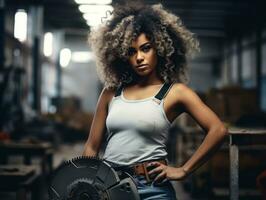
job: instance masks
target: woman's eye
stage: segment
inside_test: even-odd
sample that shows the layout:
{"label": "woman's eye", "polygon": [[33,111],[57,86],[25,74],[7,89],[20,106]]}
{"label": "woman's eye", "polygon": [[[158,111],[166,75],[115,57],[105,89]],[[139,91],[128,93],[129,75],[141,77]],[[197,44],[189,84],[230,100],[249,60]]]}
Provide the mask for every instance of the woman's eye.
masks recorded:
{"label": "woman's eye", "polygon": [[143,53],[144,52],[148,52],[151,48],[151,47],[152,46],[148,45],[142,48]]}

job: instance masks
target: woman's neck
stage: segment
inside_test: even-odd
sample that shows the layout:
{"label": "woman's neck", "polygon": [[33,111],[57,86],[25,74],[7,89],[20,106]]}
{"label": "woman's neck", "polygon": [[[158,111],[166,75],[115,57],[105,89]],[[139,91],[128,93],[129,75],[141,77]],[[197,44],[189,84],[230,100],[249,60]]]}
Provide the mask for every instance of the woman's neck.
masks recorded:
{"label": "woman's neck", "polygon": [[144,79],[139,79],[134,81],[132,84],[133,85],[140,86],[138,87],[150,86],[155,85],[153,86],[157,85],[161,85],[165,82],[163,80],[157,79],[146,79],[142,78]]}

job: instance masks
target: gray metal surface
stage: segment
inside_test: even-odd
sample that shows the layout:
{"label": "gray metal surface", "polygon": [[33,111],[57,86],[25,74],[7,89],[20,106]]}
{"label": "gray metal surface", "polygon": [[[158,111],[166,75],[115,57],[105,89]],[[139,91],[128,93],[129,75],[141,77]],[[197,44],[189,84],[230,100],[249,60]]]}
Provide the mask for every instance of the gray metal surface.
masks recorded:
{"label": "gray metal surface", "polygon": [[266,134],[266,129],[247,129],[231,128],[230,130],[229,128],[230,140],[229,148],[230,164],[230,200],[239,200],[239,157],[240,153],[239,150],[242,149],[248,149],[250,150],[255,148],[253,147],[259,147],[260,149],[264,149],[265,145],[264,141]]}
{"label": "gray metal surface", "polygon": [[230,136],[230,172],[230,200],[238,200],[239,198],[239,150],[237,145],[233,144],[231,144],[232,136]]}

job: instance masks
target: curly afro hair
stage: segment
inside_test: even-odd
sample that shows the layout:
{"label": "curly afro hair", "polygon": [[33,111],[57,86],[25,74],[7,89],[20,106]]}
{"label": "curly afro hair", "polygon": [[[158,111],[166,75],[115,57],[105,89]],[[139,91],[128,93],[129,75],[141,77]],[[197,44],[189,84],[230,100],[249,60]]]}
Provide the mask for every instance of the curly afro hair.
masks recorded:
{"label": "curly afro hair", "polygon": [[128,60],[128,55],[127,53],[133,41],[142,33],[144,33],[154,46],[156,50],[158,58],[157,74],[166,82],[187,82],[187,58],[195,51],[199,51],[199,45],[198,41],[194,36],[182,23],[180,18],[164,8],[161,4],[152,5],[145,5],[138,2],[125,5],[115,6],[111,19],[97,29],[92,31],[89,36],[89,42],[95,55],[97,67],[97,71],[100,79],[106,88],[115,88],[122,84],[129,84],[135,80],[136,75],[130,66]]}

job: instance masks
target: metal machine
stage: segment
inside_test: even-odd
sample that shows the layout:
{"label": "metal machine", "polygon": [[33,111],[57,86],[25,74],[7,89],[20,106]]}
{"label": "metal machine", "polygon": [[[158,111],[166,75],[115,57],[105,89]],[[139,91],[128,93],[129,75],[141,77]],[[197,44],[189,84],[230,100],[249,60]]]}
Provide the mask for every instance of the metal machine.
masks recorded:
{"label": "metal machine", "polygon": [[79,157],[68,161],[61,165],[54,173],[52,177],[49,189],[49,194],[50,200],[121,200],[140,200],[139,196],[136,186],[132,177],[127,173],[121,172],[117,172],[106,162],[94,157]]}

